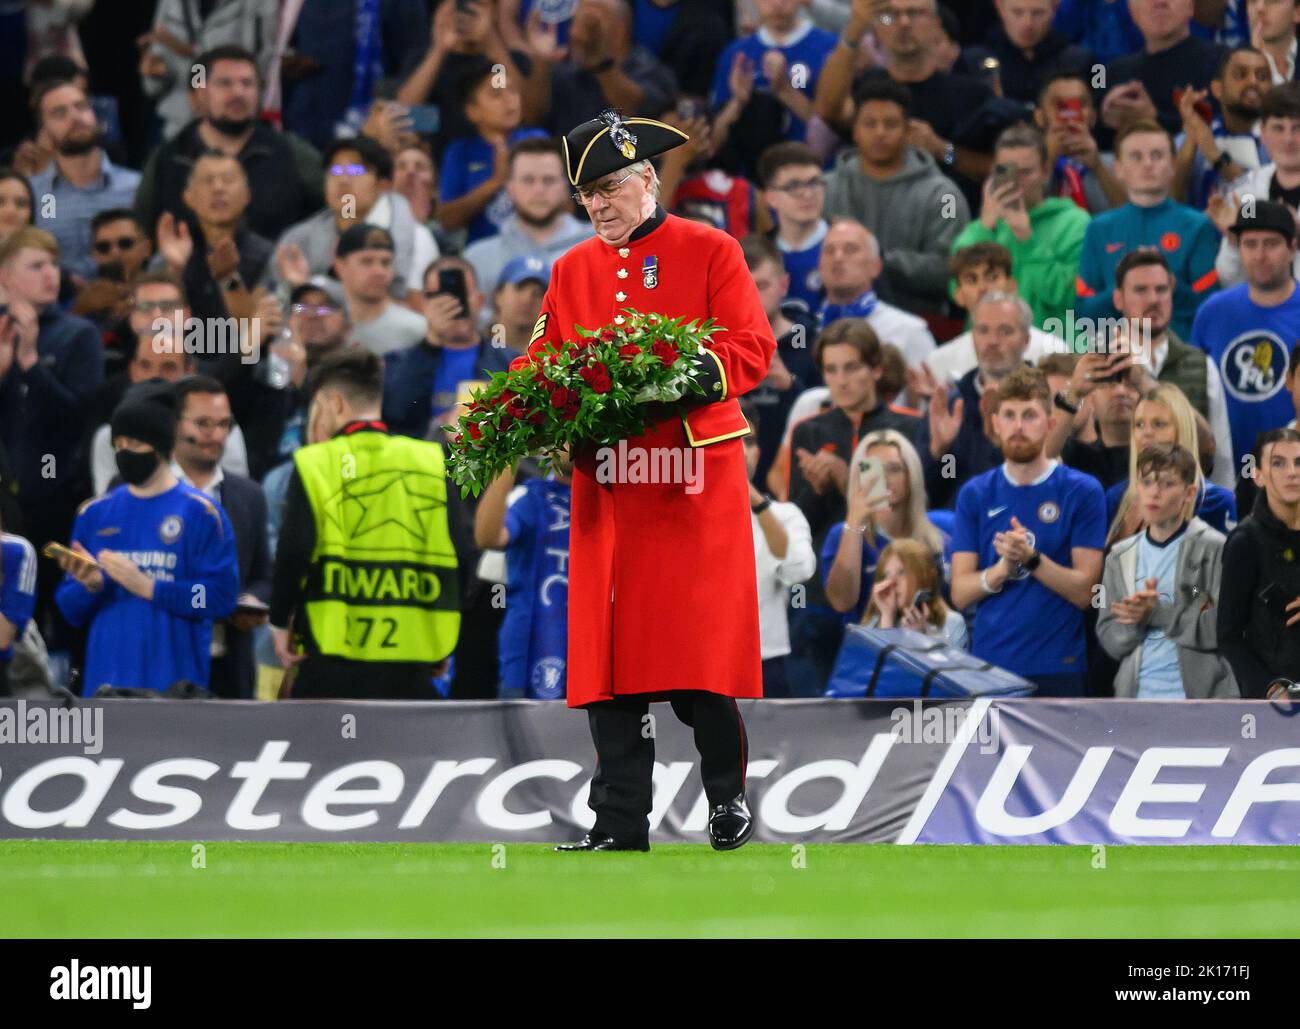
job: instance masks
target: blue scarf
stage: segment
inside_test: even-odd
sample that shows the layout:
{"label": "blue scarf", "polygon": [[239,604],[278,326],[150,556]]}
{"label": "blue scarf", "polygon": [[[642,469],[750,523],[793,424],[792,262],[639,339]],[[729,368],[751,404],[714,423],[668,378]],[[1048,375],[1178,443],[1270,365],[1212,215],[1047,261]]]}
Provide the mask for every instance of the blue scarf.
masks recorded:
{"label": "blue scarf", "polygon": [[828,302],[823,304],[820,315],[822,325],[825,326],[838,319],[852,317],[865,318],[870,316],[877,304],[877,297],[874,290],[869,289],[849,304],[841,305]]}
{"label": "blue scarf", "polygon": [[345,116],[346,124],[359,133],[363,125],[371,103],[376,85],[383,75],[380,0],[356,0],[355,46],[354,59],[354,78],[351,96]]}

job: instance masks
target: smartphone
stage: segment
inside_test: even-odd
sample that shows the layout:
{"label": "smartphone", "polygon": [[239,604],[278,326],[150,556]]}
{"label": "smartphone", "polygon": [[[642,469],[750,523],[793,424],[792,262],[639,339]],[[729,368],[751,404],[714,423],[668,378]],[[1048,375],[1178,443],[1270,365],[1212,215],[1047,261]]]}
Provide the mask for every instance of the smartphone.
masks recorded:
{"label": "smartphone", "polygon": [[1277,582],[1271,582],[1257,594],[1265,607],[1276,617],[1283,622],[1287,621],[1294,612],[1287,612],[1287,606],[1294,598],[1289,596]]}
{"label": "smartphone", "polygon": [[876,458],[866,457],[859,460],[858,464],[859,478],[859,487],[865,491],[869,508],[875,508],[880,506],[888,500],[888,496],[883,465],[881,461]]}
{"label": "smartphone", "polygon": [[[1199,101],[1194,106],[1194,110],[1208,123],[1212,123],[1214,118],[1212,106],[1204,99]],[[1176,108],[1180,105],[1185,90],[1182,87],[1173,89],[1173,101]]]}
{"label": "smartphone", "polygon": [[995,192],[1008,186],[1017,184],[1019,179],[1019,170],[1017,166],[1005,164],[997,164],[994,169],[993,178],[993,185]]}
{"label": "smartphone", "polygon": [[412,105],[406,110],[411,121],[411,131],[421,135],[434,135],[439,131],[441,122],[439,105],[433,104]]}
{"label": "smartphone", "polygon": [[84,565],[99,568],[98,563],[93,559],[59,543],[49,542],[42,548],[42,555],[53,560],[57,560],[62,557],[66,557]]}
{"label": "smartphone", "polygon": [[933,597],[932,591],[927,588],[918,589],[911,602],[911,607],[916,609],[919,613],[923,605],[928,605],[932,603]]}
{"label": "smartphone", "polygon": [[467,315],[469,310],[467,287],[464,270],[456,267],[446,267],[439,270],[438,275],[438,293],[450,295],[454,297],[460,302],[463,315]]}
{"label": "smartphone", "polygon": [[1084,122],[1084,115],[1082,99],[1077,97],[1058,100],[1055,105],[1055,109],[1057,121],[1064,124],[1083,126]]}

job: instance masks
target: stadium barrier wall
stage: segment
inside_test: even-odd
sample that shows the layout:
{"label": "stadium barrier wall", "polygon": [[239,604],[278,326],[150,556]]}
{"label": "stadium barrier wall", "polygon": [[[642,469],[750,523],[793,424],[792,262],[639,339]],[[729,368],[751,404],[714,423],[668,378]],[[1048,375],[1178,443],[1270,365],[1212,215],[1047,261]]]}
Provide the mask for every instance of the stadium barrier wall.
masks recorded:
{"label": "stadium barrier wall", "polygon": [[[550,842],[575,838],[592,823],[586,800],[594,759],[585,716],[555,702],[303,702],[87,701],[77,705],[0,700],[0,838],[207,840]],[[1149,844],[1290,844],[1300,832],[1300,709],[1265,702],[986,700],[969,701],[807,700],[742,702],[751,748],[747,785],[760,841],[794,844],[819,842]],[[702,842],[708,813],[690,733],[664,705],[653,705],[656,758],[652,840]]]}

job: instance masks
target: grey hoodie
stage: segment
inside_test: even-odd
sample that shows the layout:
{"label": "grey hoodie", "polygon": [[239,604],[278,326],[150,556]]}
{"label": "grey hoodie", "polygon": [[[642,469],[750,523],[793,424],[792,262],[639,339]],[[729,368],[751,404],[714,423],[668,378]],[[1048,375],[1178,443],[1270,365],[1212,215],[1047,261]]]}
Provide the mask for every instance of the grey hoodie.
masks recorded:
{"label": "grey hoodie", "polygon": [[1109,608],[1110,601],[1131,595],[1136,589],[1137,544],[1144,533],[1138,533],[1117,543],[1106,557],[1103,575],[1104,602],[1098,614],[1097,639],[1109,655],[1121,662],[1113,685],[1116,698],[1133,698],[1137,695],[1143,641],[1148,627],[1160,627],[1176,645],[1184,692],[1189,699],[1237,698],[1240,694],[1232,672],[1225,658],[1217,650],[1216,620],[1225,536],[1194,516],[1189,523],[1181,544],[1175,576],[1174,603],[1158,605],[1144,625],[1121,625]]}
{"label": "grey hoodie", "polygon": [[554,236],[540,246],[525,234],[516,215],[512,214],[502,222],[498,234],[475,241],[466,248],[463,257],[474,267],[479,290],[490,296],[498,285],[500,274],[510,260],[520,256],[535,256],[550,265],[574,245],[595,234],[589,221],[567,214],[561,216]]}
{"label": "grey hoodie", "polygon": [[826,177],[824,217],[829,221],[838,216],[852,217],[870,229],[880,244],[885,273],[874,287],[881,299],[900,307],[938,311],[946,300],[949,276],[947,263],[952,243],[970,219],[969,207],[959,187],[941,171],[931,155],[909,145],[901,172],[886,180],[871,179],[863,172],[857,150],[842,154]]}

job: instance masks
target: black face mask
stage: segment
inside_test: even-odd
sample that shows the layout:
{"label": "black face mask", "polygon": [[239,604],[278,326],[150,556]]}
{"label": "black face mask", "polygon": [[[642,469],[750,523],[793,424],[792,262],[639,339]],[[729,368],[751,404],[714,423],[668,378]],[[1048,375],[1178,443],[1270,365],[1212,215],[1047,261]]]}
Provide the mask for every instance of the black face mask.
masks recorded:
{"label": "black face mask", "polygon": [[115,457],[116,464],[123,481],[130,485],[139,486],[149,479],[160,463],[160,457],[156,451],[139,452],[126,449],[116,451]]}

